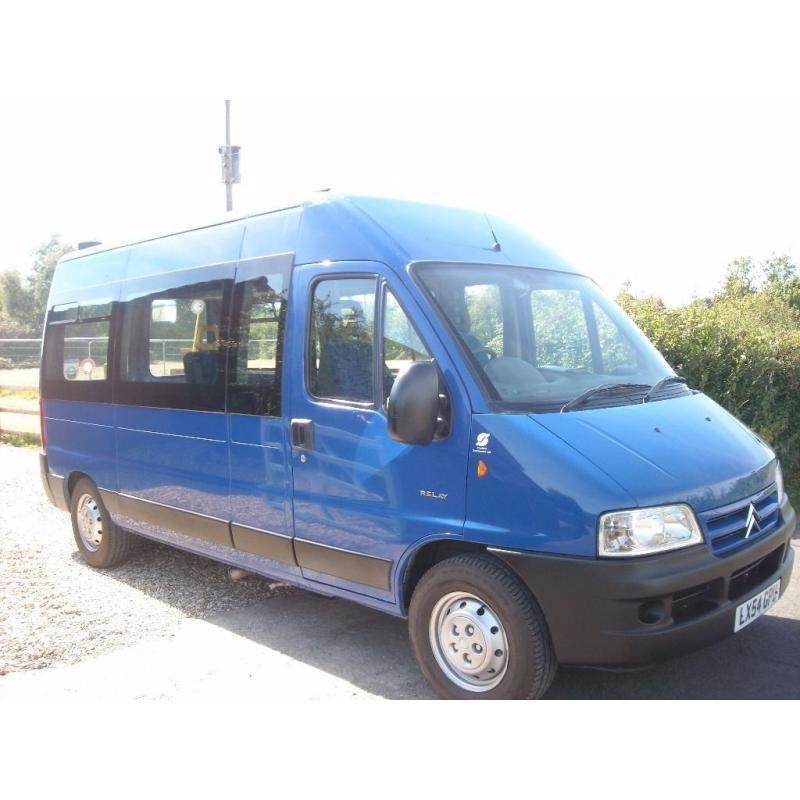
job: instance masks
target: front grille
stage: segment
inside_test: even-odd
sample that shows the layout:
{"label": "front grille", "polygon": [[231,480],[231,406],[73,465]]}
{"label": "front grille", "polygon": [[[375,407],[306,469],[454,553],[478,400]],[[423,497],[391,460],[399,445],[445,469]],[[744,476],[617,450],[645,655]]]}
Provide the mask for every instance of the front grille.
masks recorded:
{"label": "front grille", "polygon": [[[747,544],[758,540],[772,532],[780,523],[780,505],[775,484],[758,494],[722,508],[716,509],[701,515],[713,552],[718,555],[725,555]],[[748,519],[751,503],[755,509],[758,519],[758,523],[753,525],[748,537]]]}
{"label": "front grille", "polygon": [[730,600],[734,600],[746,594],[774,574],[780,565],[784,554],[784,545],[782,545],[765,556],[733,573],[730,579],[728,596]]}
{"label": "front grille", "polygon": [[672,617],[677,622],[682,622],[692,619],[716,608],[718,604],[722,581],[717,580],[710,583],[697,586],[675,593],[672,597]]}

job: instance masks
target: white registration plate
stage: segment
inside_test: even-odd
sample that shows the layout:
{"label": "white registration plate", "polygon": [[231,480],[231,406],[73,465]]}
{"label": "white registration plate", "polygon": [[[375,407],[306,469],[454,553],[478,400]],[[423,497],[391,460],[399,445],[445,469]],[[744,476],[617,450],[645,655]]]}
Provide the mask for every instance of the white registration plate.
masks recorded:
{"label": "white registration plate", "polygon": [[780,579],[760,593],[737,607],[735,617],[734,632],[737,632],[767,612],[776,603],[780,596]]}

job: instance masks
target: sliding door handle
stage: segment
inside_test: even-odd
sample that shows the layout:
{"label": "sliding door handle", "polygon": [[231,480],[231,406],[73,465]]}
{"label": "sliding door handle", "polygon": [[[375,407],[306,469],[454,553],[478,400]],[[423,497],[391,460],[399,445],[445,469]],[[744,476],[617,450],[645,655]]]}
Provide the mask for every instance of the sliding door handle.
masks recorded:
{"label": "sliding door handle", "polygon": [[293,449],[306,451],[313,450],[314,442],[314,436],[313,421],[306,419],[292,419],[290,429],[291,445]]}

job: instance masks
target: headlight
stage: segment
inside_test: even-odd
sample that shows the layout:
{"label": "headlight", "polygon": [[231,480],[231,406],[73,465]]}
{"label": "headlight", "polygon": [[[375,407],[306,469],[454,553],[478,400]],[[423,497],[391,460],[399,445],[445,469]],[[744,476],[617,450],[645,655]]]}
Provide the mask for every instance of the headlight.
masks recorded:
{"label": "headlight", "polygon": [[784,495],[784,481],[781,467],[779,461],[776,464],[775,476],[775,480],[779,504],[782,500]]}
{"label": "headlight", "polygon": [[703,536],[692,510],[688,505],[677,505],[637,509],[607,513],[600,516],[598,532],[598,551],[600,556],[623,557],[646,555],[703,543]]}

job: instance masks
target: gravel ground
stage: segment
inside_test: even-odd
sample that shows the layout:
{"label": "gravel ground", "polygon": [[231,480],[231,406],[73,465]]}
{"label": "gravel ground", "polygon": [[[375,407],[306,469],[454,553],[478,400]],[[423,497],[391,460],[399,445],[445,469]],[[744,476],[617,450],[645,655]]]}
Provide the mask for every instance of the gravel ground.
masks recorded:
{"label": "gravel ground", "polygon": [[91,569],[80,558],[74,543],[69,516],[53,507],[46,499],[40,483],[37,454],[34,450],[0,445],[0,482],[4,509],[0,523],[0,674],[78,662],[137,642],[174,636],[183,617],[204,619],[267,599],[275,594],[292,591],[287,587],[254,577],[232,582],[224,565],[141,539],[127,563],[106,571]]}

